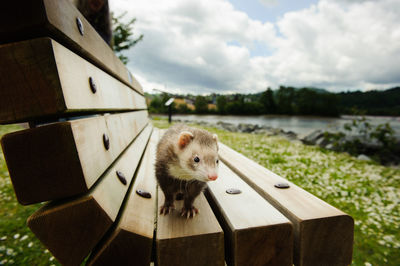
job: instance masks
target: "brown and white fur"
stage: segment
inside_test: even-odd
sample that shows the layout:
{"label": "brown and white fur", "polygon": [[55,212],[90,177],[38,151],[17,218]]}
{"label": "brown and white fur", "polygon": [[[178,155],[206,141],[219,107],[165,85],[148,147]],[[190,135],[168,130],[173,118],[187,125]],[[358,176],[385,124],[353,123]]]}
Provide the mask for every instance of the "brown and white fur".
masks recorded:
{"label": "brown and white fur", "polygon": [[218,142],[217,135],[212,134],[205,130],[193,128],[180,124],[169,128],[159,142],[157,147],[156,162],[156,175],[158,183],[164,193],[165,201],[163,205],[160,209],[160,214],[166,215],[174,209],[174,197],[183,195],[184,204],[180,216],[193,217],[200,211],[192,205],[195,199],[206,187],[206,182],[216,180],[218,176]]}

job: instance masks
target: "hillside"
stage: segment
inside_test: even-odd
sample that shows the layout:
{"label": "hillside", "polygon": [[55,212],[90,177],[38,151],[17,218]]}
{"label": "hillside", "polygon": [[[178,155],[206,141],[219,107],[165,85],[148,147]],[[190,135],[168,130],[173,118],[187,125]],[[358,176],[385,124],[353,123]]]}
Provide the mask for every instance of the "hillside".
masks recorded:
{"label": "hillside", "polygon": [[279,89],[273,90],[269,88],[266,91],[252,94],[238,94],[240,93],[226,95],[218,94],[212,94],[204,96],[197,95],[174,95],[165,93],[161,94],[145,94],[149,101],[150,113],[166,113],[168,108],[163,105],[170,97],[174,97],[176,100],[173,107],[173,112],[182,114],[189,113],[203,114],[208,113],[213,113],[235,115],[253,115],[272,114],[295,115],[328,116],[338,116],[342,114],[400,116],[400,87],[397,87],[381,91],[376,90],[364,92],[359,91],[349,92],[332,93],[320,88],[300,88],[280,86]]}

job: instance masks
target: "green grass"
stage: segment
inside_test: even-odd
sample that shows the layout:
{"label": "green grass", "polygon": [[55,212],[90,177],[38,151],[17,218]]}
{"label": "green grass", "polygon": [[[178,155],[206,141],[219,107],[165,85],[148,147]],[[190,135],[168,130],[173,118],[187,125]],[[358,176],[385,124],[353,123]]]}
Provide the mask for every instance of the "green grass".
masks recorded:
{"label": "green grass", "polygon": [[[281,137],[268,137],[264,135],[237,133],[233,133],[213,128],[204,128],[212,132],[218,134],[219,140],[227,145],[294,183],[313,194],[352,216],[355,221],[355,231],[353,265],[400,265],[400,169],[382,166],[372,162],[367,162],[358,160],[345,153],[338,153],[322,149],[318,147],[304,145],[298,141],[289,141]],[[169,127],[167,121],[158,119],[152,122],[156,127],[165,128]]]}
{"label": "green grass", "polygon": [[[59,265],[47,250],[33,234],[26,225],[26,219],[42,205],[38,204],[27,206],[23,206],[18,203],[14,193],[2,152],[0,152],[0,238],[0,265],[8,265],[12,264],[19,265]],[[22,129],[19,125],[8,125],[6,126],[0,125],[0,137],[7,133]]]}
{"label": "green grass", "polygon": [[[276,173],[286,178],[336,207],[351,215],[355,221],[355,239],[353,261],[353,265],[400,265],[400,206],[400,169],[381,166],[371,162],[365,162],[357,160],[345,153],[337,153],[312,146],[306,146],[298,142],[291,142],[280,137],[269,137],[261,135],[237,133],[233,133],[213,128],[205,128],[210,131],[216,133],[221,141]],[[25,222],[29,215],[39,208],[40,204],[24,206],[17,203],[2,153],[0,155],[0,264],[31,265],[59,265],[51,255],[28,229]],[[0,126],[0,136],[12,131],[21,129],[19,126]],[[162,119],[153,120],[154,125],[161,128],[168,128],[168,123]]]}

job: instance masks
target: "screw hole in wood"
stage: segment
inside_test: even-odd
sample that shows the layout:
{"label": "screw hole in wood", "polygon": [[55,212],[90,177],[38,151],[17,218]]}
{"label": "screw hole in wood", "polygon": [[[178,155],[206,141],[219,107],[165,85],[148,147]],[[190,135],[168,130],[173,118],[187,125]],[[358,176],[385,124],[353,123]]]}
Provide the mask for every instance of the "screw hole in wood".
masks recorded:
{"label": "screw hole in wood", "polygon": [[137,189],[136,192],[136,193],[142,197],[147,198],[151,198],[151,193],[150,193],[146,191],[141,189]]}
{"label": "screw hole in wood", "polygon": [[81,20],[79,19],[81,18],[76,18],[76,22],[78,29],[78,30],[83,37],[84,34],[84,28]]}
{"label": "screw hole in wood", "polygon": [[97,88],[96,83],[95,83],[93,78],[91,77],[89,77],[89,82],[90,88],[92,92],[92,93],[96,93],[97,92]]}
{"label": "screw hole in wood", "polygon": [[110,146],[109,136],[108,138],[107,134],[103,134],[103,143],[106,150],[109,150]]}
{"label": "screw hole in wood", "polygon": [[231,194],[240,194],[242,191],[238,189],[234,188],[229,188],[231,189],[228,189],[227,188],[226,193]]}
{"label": "screw hole in wood", "polygon": [[121,171],[116,171],[116,174],[118,178],[123,185],[126,185],[127,183],[127,181],[124,175]]}
{"label": "screw hole in wood", "polygon": [[289,188],[291,186],[287,183],[278,183],[274,185],[276,188],[283,189]]}

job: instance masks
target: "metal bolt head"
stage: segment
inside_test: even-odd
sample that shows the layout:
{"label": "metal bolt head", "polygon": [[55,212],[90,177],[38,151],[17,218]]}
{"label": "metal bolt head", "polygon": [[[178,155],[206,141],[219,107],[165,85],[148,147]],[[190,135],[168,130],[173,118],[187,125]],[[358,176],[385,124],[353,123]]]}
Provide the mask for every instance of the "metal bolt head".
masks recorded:
{"label": "metal bolt head", "polygon": [[287,183],[278,183],[274,185],[276,188],[283,189],[288,188],[291,186]]}
{"label": "metal bolt head", "polygon": [[118,178],[123,185],[126,185],[127,183],[127,181],[123,173],[119,171],[116,171],[116,174]]}
{"label": "metal bolt head", "polygon": [[97,89],[97,87],[95,83],[93,78],[91,77],[89,77],[89,82],[90,88],[93,93],[96,93]]}
{"label": "metal bolt head", "polygon": [[151,198],[151,193],[148,192],[141,189],[137,189],[136,192],[136,193],[142,197],[147,198]]}
{"label": "metal bolt head", "polygon": [[106,150],[109,150],[110,146],[109,136],[108,138],[107,134],[104,133],[103,136],[103,143]]}
{"label": "metal bolt head", "polygon": [[231,189],[228,189],[227,188],[226,193],[231,194],[240,194],[242,191],[238,189],[234,188],[229,188]]}
{"label": "metal bolt head", "polygon": [[84,29],[83,24],[79,17],[76,18],[76,22],[78,29],[78,30],[83,37],[84,34]]}

